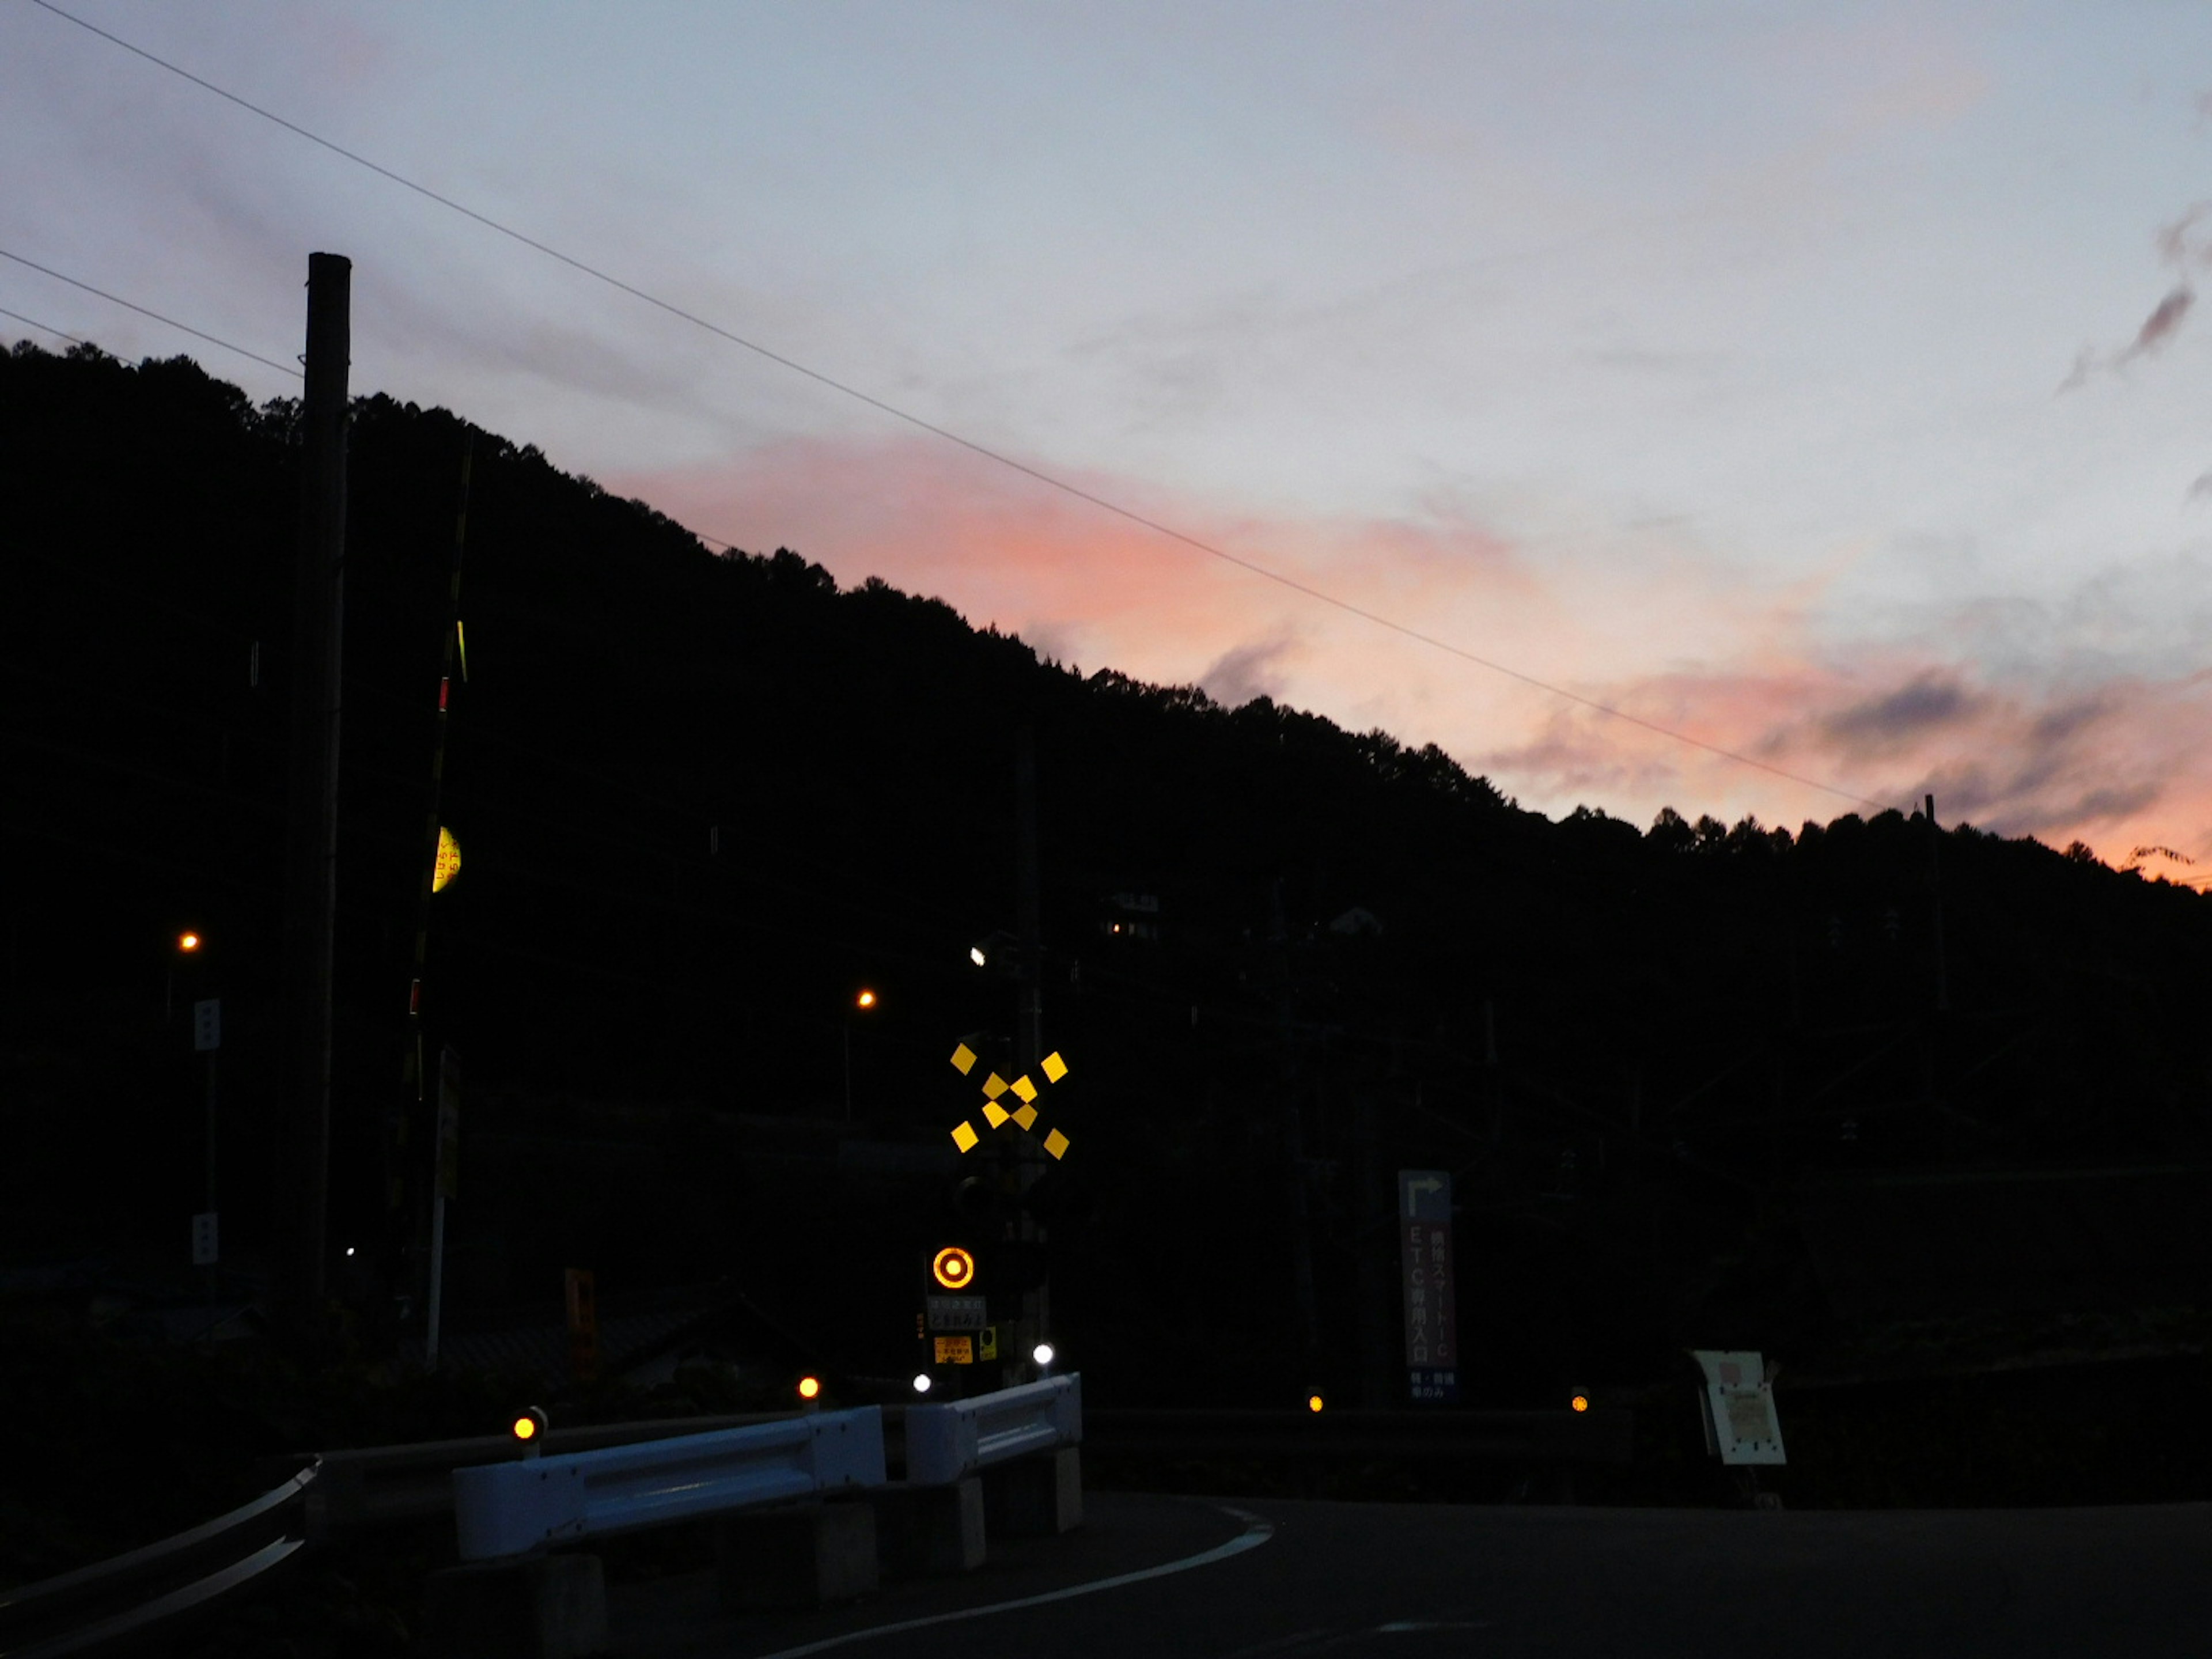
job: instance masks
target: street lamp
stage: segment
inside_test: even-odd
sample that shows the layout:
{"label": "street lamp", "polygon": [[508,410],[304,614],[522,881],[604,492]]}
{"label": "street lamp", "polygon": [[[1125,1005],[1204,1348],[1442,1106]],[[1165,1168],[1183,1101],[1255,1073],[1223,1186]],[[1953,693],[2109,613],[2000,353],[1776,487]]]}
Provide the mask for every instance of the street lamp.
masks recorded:
{"label": "street lamp", "polygon": [[878,1003],[878,994],[870,988],[863,988],[857,994],[845,1013],[842,1024],[842,1048],[845,1118],[849,1122],[853,1116],[851,1045],[850,1042],[853,1013],[873,1009]]}

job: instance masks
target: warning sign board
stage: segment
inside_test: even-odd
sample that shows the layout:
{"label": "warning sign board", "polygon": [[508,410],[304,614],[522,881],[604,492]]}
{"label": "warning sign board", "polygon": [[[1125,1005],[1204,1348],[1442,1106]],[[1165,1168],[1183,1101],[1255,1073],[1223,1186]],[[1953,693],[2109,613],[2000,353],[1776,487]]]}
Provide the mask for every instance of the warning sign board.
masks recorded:
{"label": "warning sign board", "polygon": [[1448,1170],[1402,1170],[1398,1171],[1407,1358],[1411,1399],[1425,1403],[1452,1403],[1458,1400],[1460,1357],[1456,1336],[1455,1270],[1452,1230],[1452,1183]]}

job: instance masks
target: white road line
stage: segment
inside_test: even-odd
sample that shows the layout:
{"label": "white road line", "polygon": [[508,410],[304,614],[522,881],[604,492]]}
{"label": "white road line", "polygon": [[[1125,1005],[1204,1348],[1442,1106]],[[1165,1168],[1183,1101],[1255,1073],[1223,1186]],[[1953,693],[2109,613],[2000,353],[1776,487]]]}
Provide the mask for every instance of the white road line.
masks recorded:
{"label": "white road line", "polygon": [[862,1629],[761,1656],[757,1659],[792,1659],[878,1637],[1067,1600],[1140,1582],[1166,1577],[1230,1559],[1266,1543],[1274,1534],[1274,1524],[1250,1512],[1223,1504],[1221,1510],[1246,1522],[1246,1531],[1220,1546],[1170,1563],[1018,1599]]}

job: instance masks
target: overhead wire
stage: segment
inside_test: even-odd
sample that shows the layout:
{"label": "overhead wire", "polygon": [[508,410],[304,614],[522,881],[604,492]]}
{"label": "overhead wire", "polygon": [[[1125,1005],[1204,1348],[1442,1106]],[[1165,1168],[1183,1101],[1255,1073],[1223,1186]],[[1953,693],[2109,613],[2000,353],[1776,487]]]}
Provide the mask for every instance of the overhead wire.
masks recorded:
{"label": "overhead wire", "polygon": [[[1855,804],[1885,809],[1892,805],[1690,735],[1505,665],[1204,540],[895,404],[723,326],[450,198],[280,115],[52,3],[52,0],[32,0],[41,9],[247,112],[544,256],[888,416],[1182,545],[1399,635],[1598,714],[1723,759]],[[718,538],[702,537],[726,547],[736,545]]]}
{"label": "overhead wire", "polygon": [[1,257],[215,345],[297,378],[305,378],[299,366],[283,363],[190,325],[7,249],[0,248]]}
{"label": "overhead wire", "polygon": [[0,315],[75,345],[85,345],[90,343],[86,340],[18,313],[0,307]]}

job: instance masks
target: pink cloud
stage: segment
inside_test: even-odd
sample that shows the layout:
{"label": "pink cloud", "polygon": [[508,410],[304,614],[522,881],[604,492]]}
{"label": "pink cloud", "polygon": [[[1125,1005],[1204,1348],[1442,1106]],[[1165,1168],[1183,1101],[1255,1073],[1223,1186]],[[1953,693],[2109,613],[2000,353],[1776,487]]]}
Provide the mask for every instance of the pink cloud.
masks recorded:
{"label": "pink cloud", "polygon": [[1376,616],[1758,765],[1683,744],[1393,632],[969,454],[905,438],[876,441],[791,441],[720,464],[609,480],[702,532],[761,553],[787,544],[853,586],[872,575],[951,604],[976,626],[993,624],[1086,672],[1109,666],[1156,683],[1208,685],[1225,702],[1265,694],[1359,729],[1380,726],[1408,744],[1435,742],[1529,805],[1558,813],[1582,801],[1644,823],[1661,806],[1789,823],[1937,794],[1942,817],[2063,843],[2078,836],[2119,862],[2134,846],[2163,843],[2212,860],[2212,702],[2201,681],[2107,680],[2085,689],[2002,684],[1933,654],[1825,646],[1815,636],[1826,571],[1780,589],[1755,589],[1692,547],[1595,534],[1589,547],[1518,544],[1461,514],[1315,522],[1233,514],[1116,478],[1075,477],[1071,483]]}

